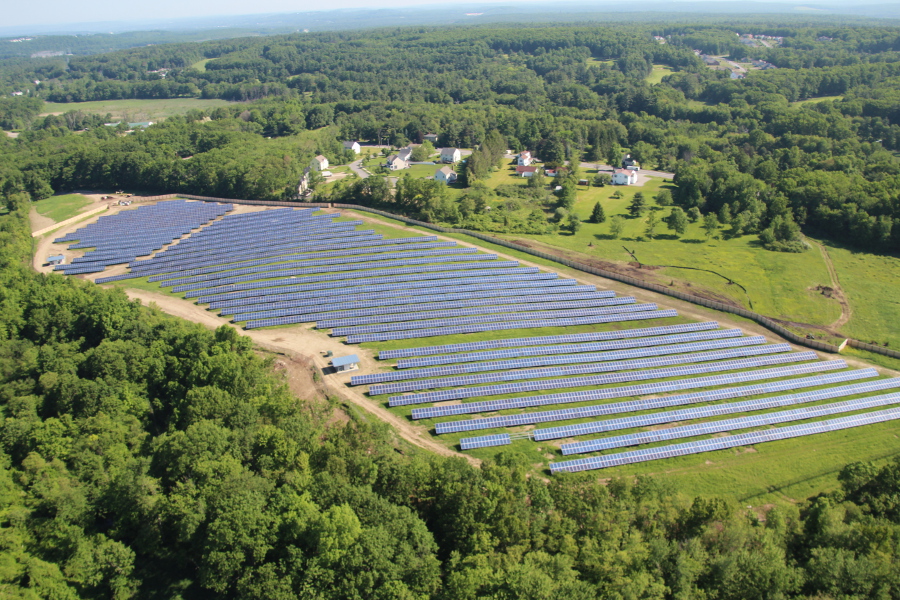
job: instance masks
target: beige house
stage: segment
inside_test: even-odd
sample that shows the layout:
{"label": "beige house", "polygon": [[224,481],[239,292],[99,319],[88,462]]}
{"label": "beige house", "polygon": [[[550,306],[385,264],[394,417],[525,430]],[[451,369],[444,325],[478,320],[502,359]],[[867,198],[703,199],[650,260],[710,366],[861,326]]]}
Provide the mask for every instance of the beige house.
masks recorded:
{"label": "beige house", "polygon": [[318,171],[322,171],[328,169],[329,165],[328,159],[322,155],[317,155],[311,162],[310,167],[314,170]]}

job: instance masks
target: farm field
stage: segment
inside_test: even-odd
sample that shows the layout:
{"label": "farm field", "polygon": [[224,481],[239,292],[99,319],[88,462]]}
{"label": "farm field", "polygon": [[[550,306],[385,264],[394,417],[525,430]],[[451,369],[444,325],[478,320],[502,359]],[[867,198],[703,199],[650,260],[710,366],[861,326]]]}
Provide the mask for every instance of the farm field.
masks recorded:
{"label": "farm field", "polygon": [[44,114],[61,114],[69,111],[80,110],[89,113],[105,115],[109,112],[114,120],[126,120],[132,122],[161,120],[171,116],[184,114],[191,110],[205,110],[228,105],[229,101],[213,99],[177,98],[175,99],[131,99],[100,101],[61,103],[45,102]]}
{"label": "farm field", "polygon": [[[872,372],[864,376],[858,367],[836,362],[823,362],[811,354],[786,354],[785,350],[742,336],[737,330],[730,334],[720,329],[734,327],[724,315],[725,322],[707,325],[697,324],[697,320],[673,313],[662,318],[622,321],[620,309],[630,311],[641,306],[625,298],[614,300],[609,294],[595,297],[607,299],[594,306],[609,306],[594,314],[609,315],[608,322],[585,322],[559,326],[552,325],[552,319],[578,317],[574,309],[558,309],[558,315],[522,328],[506,329],[507,323],[519,311],[551,310],[546,301],[533,308],[514,308],[519,296],[508,289],[513,283],[496,285],[496,277],[484,277],[484,291],[475,293],[469,304],[459,304],[459,311],[452,308],[457,301],[431,294],[457,294],[475,283],[458,283],[459,278],[442,280],[439,273],[447,271],[451,276],[455,267],[445,262],[446,252],[457,252],[449,244],[439,243],[415,254],[407,254],[407,258],[399,261],[403,269],[411,268],[412,282],[393,286],[411,286],[406,291],[384,292],[386,300],[374,295],[370,301],[355,291],[349,298],[337,297],[338,306],[330,307],[334,293],[327,290],[355,289],[372,284],[369,270],[390,267],[391,263],[375,264],[370,261],[379,259],[378,253],[405,251],[404,244],[389,244],[384,248],[365,249],[369,239],[378,244],[377,238],[367,237],[356,240],[342,232],[369,230],[387,242],[392,239],[416,237],[420,234],[392,226],[390,220],[368,219],[361,225],[348,230],[345,224],[354,220],[352,216],[341,216],[336,219],[317,213],[315,230],[323,229],[313,237],[323,235],[335,243],[354,242],[347,250],[328,250],[324,263],[308,263],[308,265],[329,264],[292,275],[280,285],[294,286],[305,283],[302,278],[310,276],[309,282],[322,281],[314,288],[325,291],[310,292],[295,302],[296,308],[280,299],[285,292],[269,288],[271,277],[280,277],[278,269],[295,268],[307,258],[288,261],[276,255],[269,259],[258,259],[242,264],[234,264],[236,260],[247,261],[257,255],[255,250],[246,250],[247,254],[239,258],[229,256],[216,260],[214,249],[219,246],[200,246],[203,250],[194,255],[189,249],[191,244],[199,244],[202,239],[216,240],[218,235],[211,232],[229,222],[235,237],[228,235],[228,248],[242,247],[256,239],[252,231],[269,232],[279,221],[260,226],[262,216],[256,213],[230,214],[208,228],[210,233],[195,234],[160,255],[166,256],[171,253],[171,259],[159,260],[155,272],[168,275],[143,276],[111,282],[116,285],[184,297],[180,302],[197,302],[231,318],[240,310],[267,312],[275,309],[286,312],[288,321],[245,323],[246,318],[239,321],[252,328],[247,333],[252,337],[267,325],[280,325],[277,330],[279,337],[291,336],[293,332],[330,340],[324,331],[317,333],[308,330],[308,323],[320,320],[320,326],[332,329],[339,339],[345,335],[339,328],[350,328],[350,335],[366,334],[364,328],[387,332],[377,336],[414,333],[418,324],[407,325],[407,312],[394,310],[398,298],[405,295],[417,297],[412,309],[429,311],[423,325],[438,328],[426,337],[369,341],[357,344],[352,337],[347,339],[346,354],[356,350],[363,358],[364,369],[359,374],[373,375],[405,372],[396,367],[398,358],[375,360],[378,354],[403,349],[450,344],[492,342],[499,348],[517,348],[516,343],[496,341],[545,336],[587,334],[593,339],[609,339],[599,351],[616,354],[605,358],[597,357],[588,362],[578,358],[581,354],[560,354],[555,350],[543,350],[531,343],[537,350],[531,354],[541,371],[529,371],[532,367],[495,367],[491,365],[471,371],[470,367],[481,363],[463,362],[464,369],[453,359],[446,363],[459,373],[450,377],[462,378],[458,383],[448,383],[456,380],[422,380],[425,375],[413,375],[400,380],[414,394],[462,394],[463,403],[516,399],[523,401],[549,393],[569,394],[580,391],[614,394],[600,404],[631,401],[635,397],[647,397],[645,392],[616,392],[621,386],[642,385],[646,379],[654,385],[674,386],[663,398],[693,389],[684,377],[701,378],[721,374],[739,377],[734,382],[706,383],[697,388],[709,393],[726,394],[717,400],[694,401],[688,405],[671,404],[672,410],[721,406],[721,398],[732,398],[742,402],[746,394],[760,399],[792,393],[793,386],[799,385],[798,392],[831,388],[837,385],[855,385],[869,381],[881,381]],[[835,488],[837,470],[851,460],[881,460],[900,452],[895,433],[897,424],[889,422],[864,427],[701,454],[669,458],[663,460],[615,467],[596,472],[599,477],[626,476],[649,473],[674,481],[688,494],[721,493],[721,489],[729,489],[736,498],[755,504],[789,502],[806,496],[814,490]],[[505,428],[488,428],[433,436],[436,442],[451,450],[456,449],[463,438],[506,433],[516,434],[510,445],[493,448],[477,448],[467,453],[477,458],[489,459],[498,452],[510,450],[522,453],[537,472],[546,474],[549,464],[570,459],[560,452],[563,444],[584,439],[568,437],[547,441],[536,442],[521,436],[535,428],[576,425],[607,418],[653,415],[659,410],[648,405],[643,409],[611,414],[607,417],[580,417]],[[471,418],[529,414],[535,410],[519,407],[497,410],[477,409],[484,412],[462,412],[455,416],[410,419],[413,411],[431,406],[433,401],[392,406],[388,401],[393,393],[384,393],[361,399],[388,411],[421,433],[432,431],[438,423],[450,421],[466,421]],[[541,406],[540,410],[556,410],[597,406],[598,399],[579,399],[573,399]],[[443,325],[445,319],[458,319],[462,316],[479,326],[490,326],[487,330],[454,333],[448,329],[450,321]],[[719,392],[737,385],[755,385],[756,380],[787,386],[778,390],[767,388],[769,392]],[[803,407],[872,396],[872,392],[859,391],[817,400],[806,400]],[[354,323],[326,326],[327,316],[305,317],[309,310],[338,312],[338,319],[352,318]],[[527,387],[518,392],[481,390],[482,385],[504,385],[502,381],[519,382]],[[559,369],[577,369],[564,374],[580,377],[605,377],[610,380],[592,379],[592,384],[580,383],[581,379],[560,380],[557,375],[564,373]],[[692,331],[684,341],[666,338],[650,343],[648,335],[674,336],[679,331]],[[552,294],[567,293],[563,282],[545,284]],[[488,383],[481,383],[465,373],[482,373],[493,378]],[[626,355],[618,358],[623,351],[612,343],[617,339],[640,341],[624,345]],[[243,298],[232,308],[215,304],[230,298]],[[762,415],[785,409],[783,404],[752,413]],[[630,356],[646,361],[656,361],[647,364],[606,362],[610,361],[633,360]],[[546,277],[533,268],[527,280],[540,281]],[[643,428],[622,428],[615,435],[639,433]],[[479,265],[465,268],[456,275],[464,276],[467,269],[480,269],[492,261],[483,261]],[[359,385],[348,388],[348,393],[361,394],[367,389]],[[651,328],[652,333],[631,334],[635,328]],[[689,353],[698,351],[716,353],[690,358]],[[277,219],[282,219],[297,212],[281,210]],[[509,267],[491,268],[492,273],[503,274]],[[441,303],[450,309],[447,315],[437,312]],[[272,243],[264,243],[258,252],[275,248]],[[680,365],[692,366],[692,371],[674,371]],[[659,372],[635,371],[647,367],[660,368]],[[773,369],[770,375],[756,374],[756,370]],[[477,255],[467,251],[462,255],[466,261]],[[825,374],[839,378],[826,385]],[[412,356],[424,354],[421,349],[409,352]],[[452,406],[457,400],[451,400],[451,405],[439,402],[434,406]],[[172,265],[172,260],[186,262],[184,266]],[[342,305],[348,300],[365,304]],[[660,441],[640,447],[658,447]],[[693,336],[705,336],[696,339],[710,341],[692,342]],[[811,422],[833,417],[816,416]],[[691,423],[704,423],[709,418],[701,418]],[[160,286],[159,279],[174,280]],[[665,299],[661,299],[659,309],[665,309]],[[687,418],[668,425],[682,425]],[[580,343],[589,340],[583,336],[576,341]],[[434,292],[420,290],[435,286]],[[290,320],[290,315],[301,315],[298,319]],[[146,268],[150,268],[154,261],[145,262]],[[669,346],[686,343],[696,346]],[[338,226],[333,236],[327,232]],[[665,444],[687,441],[676,439]],[[420,272],[438,274],[420,276]],[[579,311],[585,301],[579,300]],[[623,447],[613,453],[629,450]],[[261,300],[255,299],[257,294],[263,295]],[[364,264],[354,268],[356,261]],[[248,309],[238,308],[246,305],[253,307]],[[438,356],[449,351],[437,351]],[[622,293],[611,295],[618,299]],[[595,433],[587,439],[599,437]],[[236,280],[232,273],[241,275]],[[464,317],[469,314],[482,316]],[[889,385],[884,392],[891,392]],[[743,416],[735,413],[733,418]],[[225,285],[238,286],[233,289]],[[856,414],[851,410],[845,414]],[[339,282],[333,285],[327,281]],[[431,302],[433,307],[425,308]]]}

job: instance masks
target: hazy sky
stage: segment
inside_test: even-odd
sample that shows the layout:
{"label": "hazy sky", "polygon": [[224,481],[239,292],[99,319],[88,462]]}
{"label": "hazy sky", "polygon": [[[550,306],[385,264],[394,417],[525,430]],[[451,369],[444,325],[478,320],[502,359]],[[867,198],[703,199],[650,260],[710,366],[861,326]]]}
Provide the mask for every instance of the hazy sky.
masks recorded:
{"label": "hazy sky", "polygon": [[[450,5],[449,0],[393,0],[386,4],[365,0],[259,0],[251,2],[235,0],[161,0],[138,2],[125,2],[109,0],[45,0],[41,2],[7,0],[0,25],[5,28],[26,25],[111,22],[154,21],[192,17],[213,17],[219,15],[240,15],[318,11],[357,7],[376,8],[395,8],[405,6]],[[462,0],[463,4],[468,5],[521,3],[523,0]],[[834,0],[812,0],[817,4],[829,3]],[[739,2],[743,0],[716,0],[730,2]],[[525,0],[529,5],[539,0]],[[639,11],[639,4],[632,7]],[[774,0],[761,0],[768,3]]]}
{"label": "hazy sky", "polygon": [[[353,7],[380,8],[379,4],[370,0],[256,0],[252,2],[233,0],[162,0],[130,2],[107,0],[46,0],[42,2],[10,1],[5,3],[2,22],[3,27],[27,25],[69,23],[134,21],[143,19],[156,21],[189,17],[211,17],[219,15],[236,15],[319,11]],[[392,0],[385,8],[435,4],[449,4],[445,1],[407,0]],[[515,0],[476,0],[480,3],[507,3]]]}

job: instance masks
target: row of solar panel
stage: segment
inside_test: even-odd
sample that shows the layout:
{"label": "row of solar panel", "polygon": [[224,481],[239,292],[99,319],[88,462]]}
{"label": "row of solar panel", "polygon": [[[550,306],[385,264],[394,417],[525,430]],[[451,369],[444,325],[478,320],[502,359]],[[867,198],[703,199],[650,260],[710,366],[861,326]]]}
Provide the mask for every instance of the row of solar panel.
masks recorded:
{"label": "row of solar panel", "polygon": [[449,368],[464,368],[465,363],[503,359],[523,359],[527,357],[536,357],[593,351],[622,350],[633,348],[641,348],[687,342],[724,339],[741,337],[743,333],[737,328],[727,330],[703,330],[699,332],[635,338],[616,339],[608,341],[585,342],[570,344],[519,347],[496,350],[399,360],[397,366],[400,373],[379,374],[375,377],[386,377],[390,379],[401,379],[409,377],[399,375],[406,370],[418,371],[422,368],[442,368],[438,365],[449,365]]}
{"label": "row of solar panel", "polygon": [[374,254],[370,250],[361,255],[339,256],[328,258],[309,260],[303,257],[308,255],[288,255],[254,261],[234,262],[196,269],[176,270],[154,275],[149,280],[154,281],[172,280],[187,277],[193,278],[185,281],[198,281],[197,276],[206,276],[206,279],[215,279],[221,277],[219,273],[226,272],[230,275],[236,275],[264,271],[259,265],[268,265],[277,264],[281,267],[291,266],[307,266],[330,265],[371,261],[386,261],[397,258],[440,256],[460,254],[474,254],[477,249],[451,248],[435,248],[424,250],[419,250],[414,248],[407,250],[408,246],[404,246],[399,253],[392,250]]}
{"label": "row of solar panel", "polygon": [[610,455],[565,461],[550,464],[551,472],[569,471],[573,472],[605,468],[659,459],[700,453],[829,432],[900,419],[900,408],[889,409],[834,419],[746,433],[685,443],[619,453]]}
{"label": "row of solar panel", "polygon": [[762,336],[740,337],[733,335],[715,335],[737,331],[739,335],[741,330],[722,330],[720,331],[666,336],[655,339],[657,346],[641,346],[629,349],[628,340],[616,342],[598,342],[583,344],[588,350],[599,348],[601,352],[575,352],[571,346],[565,346],[571,353],[558,355],[551,351],[544,355],[478,363],[465,363],[400,371],[362,376],[351,379],[351,385],[384,381],[397,381],[429,377],[559,364],[618,360],[660,355],[760,344],[766,343]]}
{"label": "row of solar panel", "polygon": [[544,311],[509,313],[502,315],[488,315],[469,317],[413,321],[405,323],[332,328],[331,336],[345,336],[384,332],[390,332],[414,329],[427,329],[437,327],[447,327],[503,321],[511,319],[522,320],[531,320],[552,319],[558,316],[566,315],[572,318],[628,312],[651,312],[657,310],[657,304],[632,304],[619,306],[559,311]]}
{"label": "row of solar panel", "polygon": [[[149,259],[138,260],[128,264],[136,276],[144,276],[176,270],[182,266],[192,266],[196,264],[201,264],[210,259],[204,258],[210,255],[209,251],[202,253],[202,257],[189,253],[183,256],[177,255],[170,255],[168,249],[163,252]],[[298,242],[291,245],[292,249],[328,249],[343,245],[331,243],[327,240],[322,241],[313,240],[306,242]],[[354,239],[362,240],[360,244],[366,241],[378,242],[381,236],[365,234]],[[253,256],[252,249],[250,253],[239,253],[235,256]],[[222,252],[227,256],[228,252]]]}
{"label": "row of solar panel", "polygon": [[[441,278],[433,278],[423,279],[419,276],[403,276],[396,278],[372,278],[366,280],[369,284],[363,285],[349,281],[326,284],[297,284],[296,280],[258,282],[259,287],[229,291],[219,294],[202,295],[203,292],[189,292],[186,296],[195,297],[197,303],[210,303],[210,309],[213,303],[245,298],[255,299],[296,293],[298,298],[312,298],[348,294],[344,287],[352,287],[353,292],[363,293],[374,292],[391,292],[395,294],[407,294],[410,289],[426,291],[446,292],[464,288],[469,291],[476,289],[493,289],[497,287],[503,287],[511,282],[522,282],[521,285],[538,286],[569,285],[560,282],[570,282],[574,284],[574,280],[559,280],[555,273],[539,273],[536,268],[527,267],[507,270],[505,275],[496,275],[492,277],[471,276],[471,272],[462,273],[455,277],[451,274],[447,277],[453,279],[453,286]],[[416,281],[416,286],[408,286],[408,281]],[[497,273],[491,269],[488,273]]]}
{"label": "row of solar panel", "polygon": [[337,295],[343,299],[347,295],[344,291],[323,290],[318,292],[290,293],[262,296],[254,296],[232,300],[210,302],[209,310],[222,309],[221,314],[232,314],[236,310],[255,308],[275,309],[308,306],[321,306],[326,301],[329,309],[337,310],[375,308],[387,306],[399,309],[398,305],[456,301],[489,303],[490,302],[503,302],[507,296],[533,296],[543,294],[559,299],[564,298],[605,299],[610,297],[607,293],[594,291],[594,286],[578,286],[574,280],[546,280],[537,282],[525,281],[512,281],[502,284],[474,285],[470,287],[457,285],[434,288],[404,285],[394,285],[392,290],[370,293],[354,293],[353,300],[332,302],[330,297]]}
{"label": "row of solar panel", "polygon": [[352,231],[357,225],[361,225],[362,221],[352,221],[339,223],[323,222],[318,222],[306,227],[301,228],[289,226],[264,231],[242,237],[236,235],[222,236],[207,238],[197,238],[189,244],[181,245],[171,253],[181,255],[203,251],[210,251],[229,246],[235,239],[239,239],[243,244],[254,243],[258,246],[265,244],[271,244],[281,241],[298,240],[321,237],[331,234]]}
{"label": "row of solar panel", "polygon": [[[490,340],[433,346],[379,351],[379,358],[383,360],[389,359],[473,351],[510,347],[582,342],[632,338],[718,329],[720,325],[714,321],[656,327],[573,334]],[[414,361],[399,360],[397,366],[422,366]]]}
{"label": "row of solar panel", "polygon": [[298,235],[310,236],[328,232],[351,230],[362,222],[351,222],[333,223],[329,220],[320,220],[316,219],[282,225],[262,227],[258,230],[248,231],[226,231],[218,233],[213,230],[203,230],[211,232],[205,235],[199,234],[190,237],[174,254],[183,254],[214,249],[237,241],[242,243],[252,241],[269,241],[281,239],[289,239]]}
{"label": "row of solar panel", "polygon": [[[528,310],[573,308],[610,305],[610,299],[593,297],[593,293],[577,294],[548,294],[542,295],[488,297],[481,300],[468,300],[428,303],[428,298],[418,297],[398,298],[402,301],[396,304],[397,297],[366,303],[372,308],[356,308],[331,305],[323,307],[321,302],[309,301],[298,301],[283,303],[287,305],[304,303],[299,306],[268,310],[259,310],[263,305],[233,309],[223,309],[220,314],[234,314],[234,321],[241,321],[291,315],[306,316],[308,321],[317,321],[317,328],[325,328],[408,320],[417,318],[444,317]],[[421,312],[410,312],[413,308]]]}
{"label": "row of solar panel", "polygon": [[514,297],[503,296],[484,299],[453,302],[438,302],[430,303],[425,299],[415,307],[415,312],[410,312],[410,306],[390,306],[365,310],[347,310],[330,313],[330,317],[318,317],[317,328],[332,328],[416,320],[457,317],[498,313],[505,313],[511,318],[516,318],[516,313],[525,312],[573,309],[609,308],[609,312],[627,312],[624,307],[635,304],[635,297],[611,298],[597,298],[595,293],[563,295],[549,294]]}
{"label": "row of solar panel", "polygon": [[140,260],[128,265],[135,271],[147,271],[149,275],[162,270],[177,270],[183,268],[191,268],[208,264],[217,264],[224,261],[240,261],[279,255],[294,252],[317,252],[323,250],[339,250],[345,246],[349,249],[355,248],[378,247],[385,245],[379,235],[356,236],[358,242],[336,243],[327,240],[319,241],[298,242],[274,249],[270,248],[266,250],[257,249],[215,252],[205,252],[198,256],[190,254],[182,256],[168,254],[168,250],[150,259]]}
{"label": "row of solar panel", "polygon": [[325,256],[325,252],[355,251],[364,252],[375,252],[384,247],[404,247],[409,246],[424,247],[428,244],[433,244],[437,247],[453,245],[453,242],[442,242],[432,241],[435,237],[400,238],[386,241],[381,235],[359,236],[358,241],[342,243],[312,242],[293,244],[265,250],[253,249],[249,251],[235,250],[218,255],[208,252],[201,256],[168,256],[164,253],[148,261],[139,261],[130,265],[133,269],[148,270],[190,268],[212,264],[220,264],[226,261],[235,262],[278,256],[294,253],[315,253]]}
{"label": "row of solar panel", "polygon": [[[412,409],[412,419],[435,418],[456,415],[535,407],[540,406],[610,399],[708,387],[723,386],[751,381],[756,381],[837,370],[847,368],[843,360],[836,360],[775,368],[718,375],[708,377],[684,379],[664,382],[609,388],[577,391],[493,400],[425,408]],[[815,352],[803,352],[769,358],[774,361],[767,364],[782,364],[789,361],[816,360]]]}
{"label": "row of solar panel", "polygon": [[[302,280],[306,282],[312,282],[345,279],[359,280],[360,274],[354,271],[346,272],[324,272],[328,274],[314,276],[308,268],[276,270],[265,273],[248,275],[217,280],[213,282],[205,282],[176,286],[171,290],[175,292],[188,291],[200,289],[214,289],[218,292],[230,289],[230,285],[264,279],[286,278],[301,275],[310,275]],[[495,269],[494,273],[502,275],[510,273],[506,269],[514,269],[519,263],[512,261],[485,260],[479,263],[426,264],[414,267],[381,269],[371,269],[365,278],[396,276],[416,273],[429,274],[453,271],[455,274],[446,274],[440,277],[450,278],[462,275],[461,271],[474,270]]]}
{"label": "row of solar panel", "polygon": [[[304,277],[299,284],[296,277],[277,278],[223,286],[213,289],[190,290],[185,294],[185,298],[196,298],[200,302],[231,298],[240,293],[263,294],[271,294],[286,291],[346,290],[348,287],[352,291],[364,289],[369,290],[377,286],[407,282],[417,282],[417,287],[426,287],[429,282],[435,285],[447,285],[447,280],[483,282],[518,277],[531,277],[538,273],[538,269],[534,267],[524,267],[506,268],[501,271],[495,269],[497,263],[478,265],[486,268],[463,271],[450,271],[416,268],[412,273],[398,275],[370,276],[364,281],[369,285],[362,285],[354,275],[333,275]],[[389,272],[397,272],[394,268]]]}
{"label": "row of solar panel", "polygon": [[[752,358],[711,363],[669,367],[644,371],[637,371],[549,380],[503,384],[427,392],[391,397],[389,402],[391,406],[439,402],[476,397],[511,394],[547,390],[603,385],[622,382],[683,376],[743,369],[815,359],[814,353],[802,353],[796,353],[759,356]],[[647,393],[655,393],[679,388],[669,388],[682,384],[678,381],[655,384],[659,388],[649,387]],[[786,344],[769,345],[778,352],[788,352],[791,348]]]}
{"label": "row of solar panel", "polygon": [[[383,238],[372,230],[360,230],[336,225],[331,228],[318,231],[314,234],[295,232],[290,233],[275,239],[249,240],[243,240],[239,251],[245,254],[263,249],[316,246],[339,243],[348,243],[355,241],[374,241]],[[168,250],[155,259],[160,262],[169,261],[180,261],[185,262],[208,256],[226,255],[235,248],[224,242],[222,245],[203,248],[201,252],[184,250],[178,246]],[[350,240],[345,242],[341,240]]]}
{"label": "row of solar panel", "polygon": [[[506,415],[436,423],[436,430],[439,434],[537,424],[667,408],[721,400],[762,395],[877,377],[878,373],[873,369],[862,369],[766,383],[668,396],[662,398],[646,399],[586,406],[566,409]],[[698,417],[725,414],[729,407],[735,407],[734,412],[757,409],[751,407],[771,402],[775,407],[792,402],[799,403],[882,390],[897,386],[900,379],[885,379],[877,381],[747,401],[662,412],[550,428],[536,429],[532,432],[535,440],[542,441],[663,423],[692,417],[685,416],[696,410]]]}
{"label": "row of solar panel", "polygon": [[173,219],[184,219],[208,216],[214,218],[232,209],[232,205],[200,203],[184,203],[174,202],[139,207],[135,210],[123,211],[115,215],[101,216],[96,222],[55,239],[53,243],[62,243],[78,239],[77,235],[85,235],[96,231],[100,232],[109,229],[118,228],[126,228],[136,219],[150,222],[158,215],[162,216],[166,222],[171,223]]}
{"label": "row of solar panel", "polygon": [[64,243],[92,237],[104,237],[112,232],[128,234],[135,232],[134,222],[139,221],[150,227],[157,225],[170,228],[173,224],[183,224],[204,223],[222,214],[225,210],[225,205],[208,205],[202,210],[193,210],[173,212],[157,217],[152,207],[144,206],[128,211],[124,211],[112,216],[101,216],[96,222],[55,239],[53,243]]}
{"label": "row of solar panel", "polygon": [[582,364],[496,372],[460,376],[372,385],[369,389],[370,396],[399,393],[418,390],[453,387],[463,385],[477,385],[498,382],[581,374],[614,372],[631,368],[642,369],[653,367],[664,367],[682,364],[706,362],[731,358],[788,352],[791,348],[786,344],[772,344],[685,354],[656,358],[625,361],[597,362]]}
{"label": "row of solar panel", "polygon": [[249,275],[260,275],[278,271],[290,267],[294,274],[306,274],[327,273],[345,271],[361,271],[392,266],[448,263],[466,261],[492,261],[497,259],[496,255],[483,255],[445,251],[432,251],[431,255],[423,253],[424,258],[406,258],[394,260],[374,261],[368,261],[333,259],[322,261],[303,261],[298,265],[320,263],[326,266],[297,266],[291,263],[279,263],[190,277],[178,278],[173,279],[169,276],[157,276],[150,278],[155,280],[170,277],[161,282],[161,286],[171,286],[205,282],[209,285],[215,285],[219,282],[227,282],[233,280],[236,276]]}
{"label": "row of solar panel", "polygon": [[[155,268],[151,266],[146,266],[139,269],[149,275],[168,273],[177,273],[184,276],[196,275],[230,269],[247,267],[278,262],[325,259],[324,258],[362,255],[379,259],[383,257],[388,253],[398,249],[408,253],[431,249],[447,248],[455,245],[451,242],[425,242],[363,248],[352,248],[320,252],[313,252],[297,253],[273,251],[268,253],[261,253],[254,255],[252,259],[232,256],[224,256],[217,258],[209,258],[189,267],[172,263],[163,263]],[[475,249],[469,249],[468,252],[475,252]]]}
{"label": "row of solar panel", "polygon": [[671,440],[719,433],[824,417],[843,413],[882,407],[900,403],[900,393],[892,393],[872,397],[782,411],[676,427],[662,430],[641,432],[561,445],[562,455],[570,455]]}
{"label": "row of solar panel", "polygon": [[[327,228],[313,231],[291,231],[275,237],[266,237],[262,236],[242,240],[242,249],[249,250],[263,248],[271,248],[276,245],[281,246],[288,244],[313,243],[324,243],[328,240],[338,240],[362,238],[374,239],[374,230],[356,230],[352,224],[338,224]],[[218,252],[226,252],[232,247],[230,242],[224,241],[217,244],[210,244],[199,247],[189,248],[179,245],[165,252],[165,258],[180,258],[197,257],[199,252],[205,255],[212,255]]]}
{"label": "row of solar panel", "polygon": [[476,333],[508,329],[525,329],[551,327],[566,327],[570,326],[676,317],[678,313],[674,310],[661,310],[653,312],[642,312],[630,314],[624,313],[586,317],[516,321],[505,323],[484,323],[473,325],[450,327],[444,327],[388,333],[381,333],[347,336],[347,343],[359,343],[464,334]]}

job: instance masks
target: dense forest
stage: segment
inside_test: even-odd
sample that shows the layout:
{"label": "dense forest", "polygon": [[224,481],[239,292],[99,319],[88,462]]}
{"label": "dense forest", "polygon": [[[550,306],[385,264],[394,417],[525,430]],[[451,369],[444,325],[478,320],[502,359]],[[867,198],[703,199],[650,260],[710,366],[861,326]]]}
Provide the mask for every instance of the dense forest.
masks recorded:
{"label": "dense forest", "polygon": [[[735,24],[728,28],[706,25],[625,25],[605,27],[419,28],[278,36],[155,46],[61,60],[41,59],[0,70],[0,88],[27,90],[27,95],[0,100],[0,125],[24,131],[17,140],[1,141],[0,187],[5,195],[23,190],[37,197],[80,187],[130,187],[159,192],[186,192],[233,197],[284,199],[295,197],[300,174],[316,152],[342,162],[341,140],[356,139],[399,147],[435,131],[441,146],[482,147],[493,132],[511,150],[531,149],[548,165],[580,161],[617,163],[626,147],[642,165],[676,173],[675,205],[716,215],[732,235],[758,234],[770,249],[798,250],[798,231],[806,230],[875,252],[900,250],[900,122],[900,31],[890,27],[789,27]],[[479,154],[464,172],[465,197],[450,201],[436,188],[412,204],[399,202],[378,182],[354,182],[328,193],[327,199],[375,205],[444,223],[484,230],[538,233],[554,229],[554,211],[568,200],[541,190],[485,190],[478,182],[497,165]],[[61,116],[39,117],[38,98],[63,102],[115,98],[166,98],[196,96],[240,101],[207,113],[196,112],[126,137],[76,109]],[[728,69],[709,69],[694,51],[724,54],[735,60],[759,60],[780,68],[749,71],[744,78],[732,79]],[[498,209],[488,214],[479,207],[524,206],[535,206],[529,218]],[[782,39],[775,45],[747,45],[737,33]],[[645,79],[656,64],[673,71],[652,85]],[[791,104],[820,96],[821,102]]]}
{"label": "dense forest", "polygon": [[387,428],[325,397],[294,398],[270,359],[258,356],[247,339],[226,325],[213,332],[129,301],[121,290],[107,290],[81,280],[30,271],[26,204],[0,217],[0,543],[0,594],[5,598],[69,598],[426,599],[648,599],[900,598],[900,487],[900,463],[848,465],[840,475],[841,488],[792,507],[748,511],[733,500],[716,497],[689,498],[651,478],[602,482],[589,474],[555,476],[548,482],[533,474],[525,456],[505,451],[477,469],[462,460],[434,456],[399,443]]}

